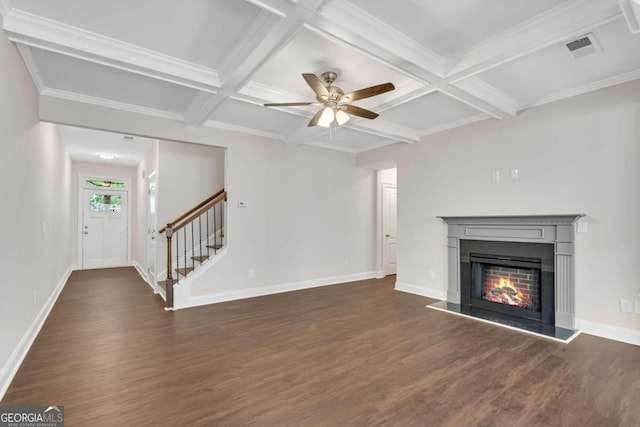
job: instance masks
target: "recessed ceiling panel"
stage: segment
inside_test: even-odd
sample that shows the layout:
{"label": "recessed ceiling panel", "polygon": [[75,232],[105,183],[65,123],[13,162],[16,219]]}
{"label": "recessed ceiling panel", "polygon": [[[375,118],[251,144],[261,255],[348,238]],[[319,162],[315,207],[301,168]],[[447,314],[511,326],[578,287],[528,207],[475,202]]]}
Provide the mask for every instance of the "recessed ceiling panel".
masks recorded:
{"label": "recessed ceiling panel", "polygon": [[640,52],[640,37],[630,34],[624,20],[619,19],[593,31],[593,35],[601,50],[594,53],[577,59],[568,54],[564,44],[555,45],[526,56],[480,74],[479,77],[495,87],[517,99],[523,107],[532,105],[542,98],[562,91],[592,84],[619,75],[640,69],[640,55],[631,53]]}
{"label": "recessed ceiling panel", "polygon": [[32,49],[33,55],[45,87],[126,103],[173,113],[183,113],[197,94],[194,89],[189,88],[109,67],[37,49]]}
{"label": "recessed ceiling panel", "polygon": [[[253,77],[253,81],[300,96],[300,101],[315,101],[315,95],[302,77],[302,73],[314,73],[319,77],[324,71],[335,71],[339,75],[333,86],[339,86],[346,93],[385,82],[397,83],[406,80],[406,76],[393,69],[354,49],[336,43],[309,30],[303,30],[283,49],[269,60]],[[395,96],[392,91],[374,98],[378,104]],[[270,99],[269,102],[283,102],[278,99]]]}
{"label": "recessed ceiling panel", "polygon": [[13,7],[50,18],[56,21],[149,49],[216,69],[229,50],[260,13],[260,9],[245,1],[213,0],[190,0],[186,2],[171,0],[111,0],[107,1],[91,0],[12,0]]}
{"label": "recessed ceiling panel", "polygon": [[369,14],[438,54],[442,56],[449,56],[459,52],[485,39],[498,34],[535,16],[565,2],[567,0],[458,0],[436,1],[410,0],[350,0],[356,5]]}
{"label": "recessed ceiling panel", "polygon": [[310,119],[300,116],[237,100],[232,99],[226,101],[221,107],[216,110],[210,118],[212,120],[249,128],[258,129],[270,132],[284,134],[306,126]]}
{"label": "recessed ceiling panel", "polygon": [[389,110],[380,114],[383,119],[419,131],[423,131],[462,120],[465,118],[477,115],[481,113],[480,111],[439,92],[434,92]]}

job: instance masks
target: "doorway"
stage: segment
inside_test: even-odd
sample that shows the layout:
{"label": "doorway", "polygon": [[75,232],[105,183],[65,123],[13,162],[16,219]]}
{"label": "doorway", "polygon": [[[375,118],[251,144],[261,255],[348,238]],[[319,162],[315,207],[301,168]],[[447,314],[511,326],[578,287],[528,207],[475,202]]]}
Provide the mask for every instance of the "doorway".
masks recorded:
{"label": "doorway", "polygon": [[80,240],[82,259],[82,269],[117,267],[129,265],[129,187],[127,181],[99,178],[87,178],[81,177],[81,188],[79,201],[82,211],[82,216]]}
{"label": "doorway", "polygon": [[379,193],[379,197],[380,201],[379,208],[380,215],[381,255],[382,272],[384,276],[391,275],[395,275],[397,271],[397,247],[398,243],[397,232],[397,197],[396,168],[378,171]]}
{"label": "doorway", "polygon": [[154,290],[156,289],[157,281],[156,243],[157,229],[157,173],[154,171],[148,175],[147,188],[148,192],[147,193],[147,281],[153,285]]}

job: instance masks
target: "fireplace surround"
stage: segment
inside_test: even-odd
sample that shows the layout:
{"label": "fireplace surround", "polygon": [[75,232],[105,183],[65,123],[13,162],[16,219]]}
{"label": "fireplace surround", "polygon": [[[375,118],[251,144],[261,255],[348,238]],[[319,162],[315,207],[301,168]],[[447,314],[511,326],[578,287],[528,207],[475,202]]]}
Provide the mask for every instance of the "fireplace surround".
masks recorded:
{"label": "fireplace surround", "polygon": [[466,216],[462,217],[444,216],[439,217],[447,224],[448,276],[447,299],[444,303],[451,307],[461,307],[463,312],[476,307],[479,311],[492,310],[506,314],[506,317],[517,316],[554,327],[571,331],[575,330],[575,223],[583,214],[562,215],[496,216]]}

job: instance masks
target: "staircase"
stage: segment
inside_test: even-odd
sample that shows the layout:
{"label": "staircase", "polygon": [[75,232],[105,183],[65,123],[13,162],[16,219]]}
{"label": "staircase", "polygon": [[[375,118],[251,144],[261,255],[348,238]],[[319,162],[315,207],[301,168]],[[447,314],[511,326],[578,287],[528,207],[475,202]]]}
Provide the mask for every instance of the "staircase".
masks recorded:
{"label": "staircase", "polygon": [[179,286],[195,272],[200,269],[226,247],[225,230],[225,219],[227,195],[226,191],[222,189],[206,199],[160,229],[159,233],[164,233],[166,237],[166,280],[157,282],[165,291],[166,310],[172,309],[174,304],[174,287]]}

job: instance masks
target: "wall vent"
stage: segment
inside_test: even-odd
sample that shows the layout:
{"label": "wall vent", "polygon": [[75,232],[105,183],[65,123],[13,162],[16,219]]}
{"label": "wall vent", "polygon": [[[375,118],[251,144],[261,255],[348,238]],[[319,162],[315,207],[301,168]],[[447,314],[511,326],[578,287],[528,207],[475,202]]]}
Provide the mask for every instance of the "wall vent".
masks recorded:
{"label": "wall vent", "polygon": [[601,50],[594,37],[592,33],[589,33],[575,40],[569,42],[565,44],[567,51],[571,56],[573,58],[577,59],[597,52]]}
{"label": "wall vent", "polygon": [[125,141],[133,141],[134,139],[134,137],[129,135],[124,135],[123,138]]}

